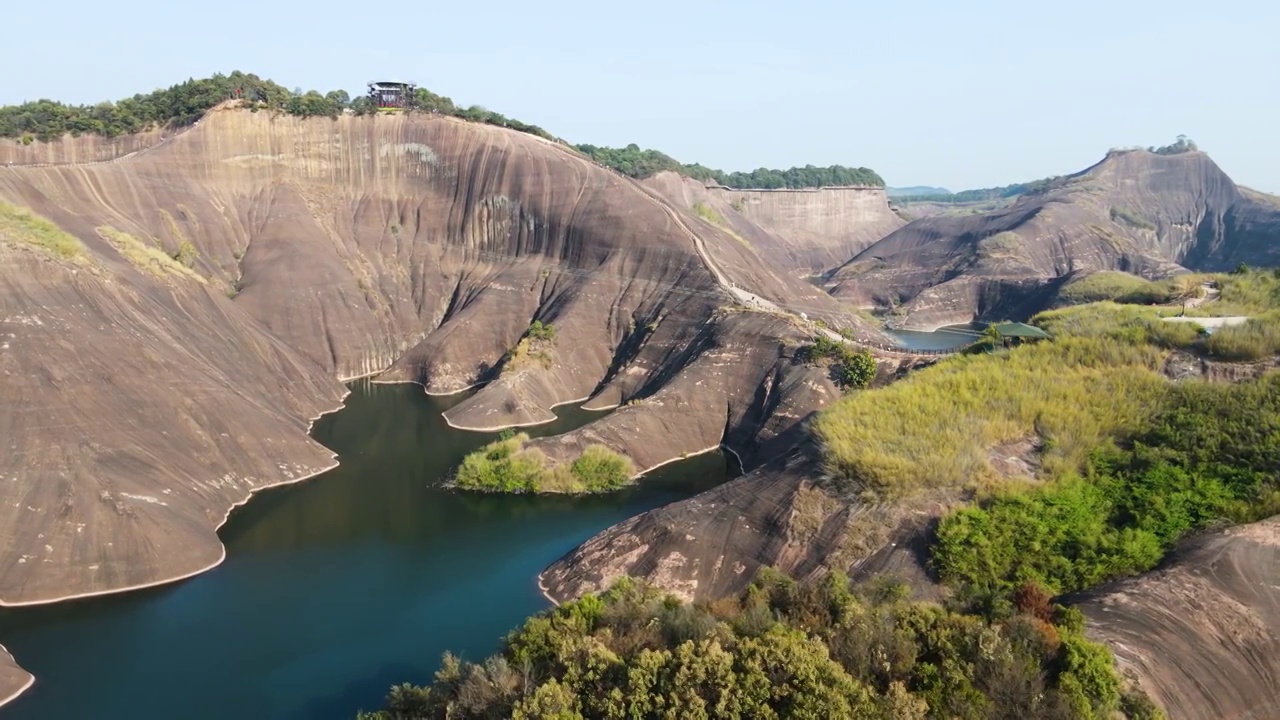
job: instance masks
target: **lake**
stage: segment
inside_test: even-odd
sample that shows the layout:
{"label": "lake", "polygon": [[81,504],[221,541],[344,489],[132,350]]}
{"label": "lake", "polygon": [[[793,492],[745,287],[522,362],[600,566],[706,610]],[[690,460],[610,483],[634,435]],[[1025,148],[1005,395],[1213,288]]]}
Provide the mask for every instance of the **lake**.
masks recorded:
{"label": "lake", "polygon": [[[0,713],[14,720],[82,720],[86,718],[353,718],[358,709],[376,709],[392,683],[428,683],[446,649],[476,661],[497,649],[502,635],[550,604],[537,588],[536,575],[546,566],[600,530],[640,512],[709,490],[735,473],[723,453],[708,453],[660,468],[631,488],[603,496],[571,497],[476,495],[445,490],[440,484],[465,454],[496,437],[450,429],[440,413],[466,397],[430,398],[418,386],[357,383],[341,411],[318,420],[312,436],[339,454],[341,466],[307,482],[262,492],[232,516],[220,533],[228,559],[214,570],[171,586],[50,606],[0,611],[0,641],[37,679],[34,686]],[[565,406],[557,409],[558,421],[525,430],[535,437],[563,433],[603,415]]]}
{"label": "lake", "polygon": [[885,333],[897,340],[900,345],[910,350],[952,350],[969,345],[978,340],[986,326],[982,324],[963,324],[942,327],[932,332],[908,330],[886,329]]}

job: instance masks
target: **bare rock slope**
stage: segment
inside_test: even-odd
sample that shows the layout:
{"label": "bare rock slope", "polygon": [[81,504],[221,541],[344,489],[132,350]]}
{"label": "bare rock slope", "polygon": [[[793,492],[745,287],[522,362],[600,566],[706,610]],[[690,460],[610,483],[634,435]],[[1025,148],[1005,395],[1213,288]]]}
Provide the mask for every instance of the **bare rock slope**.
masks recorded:
{"label": "bare rock slope", "polygon": [[904,225],[905,221],[891,210],[884,187],[834,187],[807,189],[741,190],[723,187],[706,187],[703,183],[668,172],[644,181],[674,204],[701,210],[700,219],[730,230],[741,240],[783,267],[791,268],[798,275],[813,275],[844,261]]}
{"label": "bare rock slope", "polygon": [[1052,300],[1058,284],[1073,273],[1120,270],[1155,278],[1187,269],[1221,271],[1243,264],[1280,265],[1280,207],[1256,193],[1240,189],[1201,151],[1166,156],[1140,150],[1113,152],[1095,166],[1061,180],[1038,194],[1024,196],[1008,207],[977,215],[925,217],[909,224],[858,254],[828,277],[828,287],[837,296],[860,304],[898,307],[904,327],[929,328],[952,323],[1015,317],[1039,310]]}
{"label": "bare rock slope", "polygon": [[1173,554],[1159,570],[1084,595],[1081,606],[1087,617],[1090,635],[1110,645],[1122,670],[1133,677],[1163,707],[1172,720],[1211,718],[1227,720],[1258,720],[1280,716],[1280,669],[1275,661],[1280,654],[1280,521],[1279,517],[1193,539]]}
{"label": "bare rock slope", "polygon": [[[377,373],[379,380],[419,382],[430,392],[447,394],[484,381],[484,389],[448,413],[459,427],[492,428],[549,421],[553,405],[587,397],[595,407],[637,402],[595,426],[547,445],[551,454],[569,455],[589,438],[607,442],[647,467],[730,440],[745,449],[819,404],[831,385],[815,371],[776,371],[784,341],[800,333],[786,313],[735,313],[731,283],[782,305],[797,298],[831,321],[855,328],[861,322],[816,288],[776,270],[722,229],[701,225],[688,210],[553,143],[516,132],[439,117],[403,116],[306,120],[224,107],[188,131],[117,140],[81,137],[47,145],[0,142],[0,199],[49,219],[84,246],[73,256],[56,255],[23,241],[18,225],[0,231],[0,400],[7,408],[0,420],[0,603],[20,604],[140,586],[196,572],[218,562],[223,552],[213,529],[256,489],[305,478],[334,464],[331,453],[306,437],[309,420],[340,405],[341,379]],[[513,351],[534,318],[555,325],[556,341],[536,360]]]}

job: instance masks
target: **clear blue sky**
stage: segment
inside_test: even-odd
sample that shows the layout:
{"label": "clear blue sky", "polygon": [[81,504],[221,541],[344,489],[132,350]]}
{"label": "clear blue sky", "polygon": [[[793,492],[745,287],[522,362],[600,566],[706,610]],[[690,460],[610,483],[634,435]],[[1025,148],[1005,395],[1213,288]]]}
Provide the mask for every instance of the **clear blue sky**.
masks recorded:
{"label": "clear blue sky", "polygon": [[1003,0],[890,2],[657,0],[641,3],[604,3],[597,0],[302,2],[230,0],[198,3],[66,0],[13,3],[2,12],[7,31],[0,47],[0,104],[47,96],[74,103],[114,99],[218,71],[242,69],[293,87],[363,91],[365,81],[386,76],[408,79],[467,104],[474,103],[541,126],[573,142],[656,147],[680,159],[730,170],[812,164],[866,165],[879,171],[891,185],[934,184],[956,190],[1032,179],[1084,168],[1113,146],[1164,144],[1185,132],[1239,182],[1280,193],[1280,38],[1280,4],[1273,1],[1088,0],[1048,3]]}

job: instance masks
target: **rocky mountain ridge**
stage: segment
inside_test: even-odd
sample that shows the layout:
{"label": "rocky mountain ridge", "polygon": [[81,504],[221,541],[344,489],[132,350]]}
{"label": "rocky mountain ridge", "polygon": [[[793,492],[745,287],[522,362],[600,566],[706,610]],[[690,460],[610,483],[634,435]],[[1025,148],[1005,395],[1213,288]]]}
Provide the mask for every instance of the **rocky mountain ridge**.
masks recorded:
{"label": "rocky mountain ridge", "polygon": [[1186,270],[1223,271],[1242,263],[1265,266],[1280,263],[1280,208],[1252,191],[1242,190],[1203,152],[1194,151],[1171,155],[1131,149],[1111,152],[1095,166],[1052,182],[1007,207],[976,215],[926,217],[907,224],[828,273],[827,286],[835,296],[861,305],[893,308],[902,327],[925,329],[955,323],[1023,316],[1042,308],[1062,281],[1074,274],[1116,269],[1155,279]]}

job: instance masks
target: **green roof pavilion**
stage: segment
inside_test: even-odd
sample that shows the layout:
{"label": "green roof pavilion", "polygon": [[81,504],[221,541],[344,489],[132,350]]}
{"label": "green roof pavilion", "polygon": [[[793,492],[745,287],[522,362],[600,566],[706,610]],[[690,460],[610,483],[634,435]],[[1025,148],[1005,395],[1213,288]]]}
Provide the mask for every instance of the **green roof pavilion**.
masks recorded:
{"label": "green roof pavilion", "polygon": [[1041,329],[1035,326],[1023,323],[1011,322],[993,324],[991,327],[1003,338],[1036,339],[1051,339],[1050,335]]}

